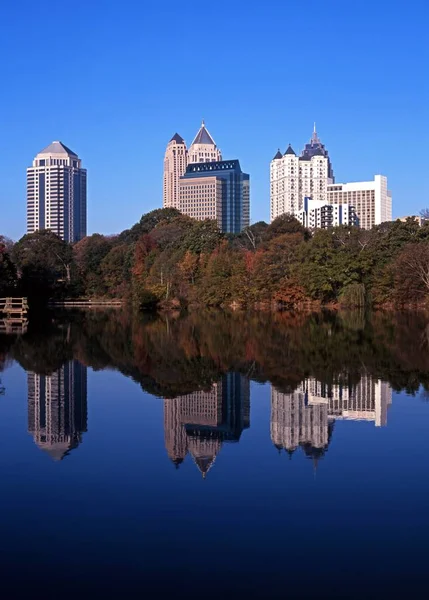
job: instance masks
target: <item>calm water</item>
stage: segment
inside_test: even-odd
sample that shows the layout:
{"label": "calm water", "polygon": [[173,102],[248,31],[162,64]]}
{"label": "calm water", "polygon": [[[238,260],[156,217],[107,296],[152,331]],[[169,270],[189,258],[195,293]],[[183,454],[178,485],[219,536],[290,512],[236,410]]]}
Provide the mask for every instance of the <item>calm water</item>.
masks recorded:
{"label": "calm water", "polygon": [[56,315],[39,322],[23,336],[0,336],[0,490],[0,571],[4,597],[94,597],[96,592],[106,597],[174,597],[230,598],[242,593],[251,598],[332,598],[385,597],[395,592],[420,593],[429,582],[427,541],[429,536],[429,401],[429,319],[421,315],[230,315],[214,313],[133,321],[123,314]]}

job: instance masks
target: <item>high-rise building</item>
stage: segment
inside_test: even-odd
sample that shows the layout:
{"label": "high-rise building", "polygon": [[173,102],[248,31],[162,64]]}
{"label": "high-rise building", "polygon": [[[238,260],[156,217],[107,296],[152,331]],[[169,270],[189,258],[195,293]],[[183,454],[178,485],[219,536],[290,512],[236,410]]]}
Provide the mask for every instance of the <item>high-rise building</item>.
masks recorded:
{"label": "high-rise building", "polygon": [[77,242],[87,235],[87,171],[81,167],[81,161],[76,154],[59,141],[54,141],[37,155],[33,162],[33,166],[27,169],[27,233],[32,233],[38,230],[49,229],[68,242]]}
{"label": "high-rise building", "polygon": [[179,178],[184,174],[186,169],[188,156],[186,144],[182,137],[177,132],[171,139],[167,146],[164,161],[163,196],[163,208],[179,208],[179,192],[178,188]]}
{"label": "high-rise building", "polygon": [[188,150],[184,140],[177,132],[171,139],[167,146],[164,159],[163,192],[163,208],[173,207],[179,209],[179,178],[184,175],[188,164],[192,163],[213,162],[222,160],[221,152],[206,128],[203,120],[201,126]]}
{"label": "high-rise building", "polygon": [[375,225],[392,220],[392,196],[387,186],[387,177],[380,175],[376,175],[373,181],[347,183],[343,184],[339,183],[331,184],[327,185],[327,200],[329,204],[342,204],[346,203],[354,207],[357,216],[359,220],[359,226],[364,229],[370,229]]}
{"label": "high-rise building", "polygon": [[220,229],[226,233],[238,233],[249,226],[250,216],[250,179],[248,174],[243,173],[238,160],[216,162],[190,163],[187,168],[186,173],[179,179],[179,209],[182,213],[198,220],[211,219],[216,220]]}
{"label": "high-rise building", "polygon": [[177,468],[183,461],[189,452],[204,478],[212,466],[224,442],[235,442],[239,440],[243,430],[250,426],[250,392],[248,379],[238,373],[227,373],[207,391],[198,391],[173,399],[164,399],[164,428],[165,444],[168,455]]}
{"label": "high-rise building", "polygon": [[298,216],[302,209],[305,196],[317,201],[327,201],[327,185],[334,182],[334,174],[328,152],[318,137],[315,124],[314,129],[310,142],[306,144],[299,158],[290,145],[283,155],[278,151],[271,162],[270,169],[270,217],[272,221],[279,216],[286,213]]}
{"label": "high-rise building", "polygon": [[343,225],[358,226],[359,222],[354,208],[348,204],[329,204],[325,201],[315,200],[305,197],[302,210],[297,217],[304,227],[311,229],[324,228],[328,228]]}
{"label": "high-rise building", "polygon": [[58,370],[50,375],[40,375],[32,372],[28,372],[28,431],[33,435],[35,443],[55,460],[62,460],[72,449],[77,447],[82,439],[82,433],[87,431],[87,368],[74,359],[65,364]]}

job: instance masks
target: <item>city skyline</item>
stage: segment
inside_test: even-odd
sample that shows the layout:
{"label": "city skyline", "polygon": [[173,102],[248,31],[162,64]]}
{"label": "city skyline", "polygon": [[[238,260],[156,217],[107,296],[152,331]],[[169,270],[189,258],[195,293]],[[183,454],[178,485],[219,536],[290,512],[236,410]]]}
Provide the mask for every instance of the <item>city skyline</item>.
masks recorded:
{"label": "city skyline", "polygon": [[[419,213],[429,194],[429,183],[413,176],[424,171],[424,156],[414,150],[428,133],[428,87],[417,85],[424,70],[424,22],[417,8],[404,15],[397,5],[384,9],[364,1],[352,10],[346,6],[327,11],[319,4],[305,16],[298,6],[279,5],[275,12],[246,16],[246,27],[236,32],[231,23],[243,16],[238,6],[229,7],[230,21],[222,23],[227,42],[218,50],[217,62],[226,64],[234,55],[240,59],[240,76],[232,69],[223,71],[216,84],[205,52],[192,59],[192,69],[178,69],[173,57],[181,38],[190,39],[203,18],[207,34],[216,41],[219,31],[206,6],[197,14],[175,6],[166,16],[160,7],[153,7],[153,19],[145,19],[143,7],[133,6],[133,12],[115,9],[103,15],[103,30],[94,31],[90,20],[99,18],[99,2],[93,2],[83,20],[63,7],[45,17],[34,5],[22,13],[15,4],[6,6],[2,16],[0,45],[9,58],[2,79],[7,92],[0,100],[3,118],[0,159],[2,230],[15,240],[25,233],[25,183],[21,174],[39,148],[52,139],[62,139],[70,147],[78,151],[91,177],[88,231],[108,234],[121,231],[161,204],[162,158],[166,144],[180,123],[180,135],[195,131],[195,121],[205,118],[227,158],[237,156],[252,178],[252,221],[269,220],[267,166],[279,143],[290,143],[297,151],[314,121],[333,158],[336,181],[369,181],[375,173],[384,173],[394,194],[394,217]],[[29,59],[39,39],[49,39],[63,50],[45,65],[44,80],[58,82],[47,90]],[[329,63],[314,61],[313,45],[301,43],[304,30],[321,38]],[[286,33],[291,47],[300,50],[300,61],[279,67],[274,58],[283,52]],[[247,48],[249,36],[262,34],[258,48]],[[102,52],[104,31],[112,35],[114,43]],[[159,18],[164,25],[156,35],[148,23]],[[362,47],[362,32],[375,39],[371,47]],[[395,37],[407,40],[400,48],[391,42]],[[23,35],[17,45],[17,26]]]}

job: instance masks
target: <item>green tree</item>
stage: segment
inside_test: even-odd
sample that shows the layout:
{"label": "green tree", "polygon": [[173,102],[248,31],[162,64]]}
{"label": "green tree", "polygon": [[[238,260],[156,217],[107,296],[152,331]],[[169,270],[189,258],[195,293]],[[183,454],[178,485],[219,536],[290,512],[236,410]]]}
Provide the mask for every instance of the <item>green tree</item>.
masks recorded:
{"label": "green tree", "polygon": [[61,239],[54,233],[48,230],[43,230],[30,234],[26,234],[13,246],[12,257],[20,275],[20,284],[24,295],[35,298],[45,299],[53,295],[65,295],[71,288],[75,274],[72,249],[70,245]]}

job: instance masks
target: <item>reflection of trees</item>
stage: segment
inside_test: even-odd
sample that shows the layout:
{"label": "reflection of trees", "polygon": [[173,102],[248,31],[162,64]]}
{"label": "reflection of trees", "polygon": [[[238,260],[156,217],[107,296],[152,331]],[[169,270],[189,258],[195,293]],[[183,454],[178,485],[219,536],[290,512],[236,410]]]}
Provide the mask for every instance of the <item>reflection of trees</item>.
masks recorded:
{"label": "reflection of trees", "polygon": [[[114,368],[138,381],[151,394],[170,398],[208,388],[223,374],[229,371],[240,372],[257,381],[268,381],[284,392],[293,391],[304,378],[311,377],[326,383],[336,382],[346,374],[349,383],[358,382],[363,371],[378,379],[388,381],[394,389],[416,392],[421,384],[429,390],[429,365],[428,320],[423,314],[413,313],[392,314],[332,313],[303,314],[281,313],[228,313],[217,311],[202,311],[185,315],[133,318],[123,313],[77,313],[47,322],[36,330],[30,325],[29,332],[15,341],[10,350],[11,356],[20,362],[25,369],[40,373],[49,373],[59,368],[65,361],[74,358],[95,369]],[[4,348],[0,339],[0,351]]]}

